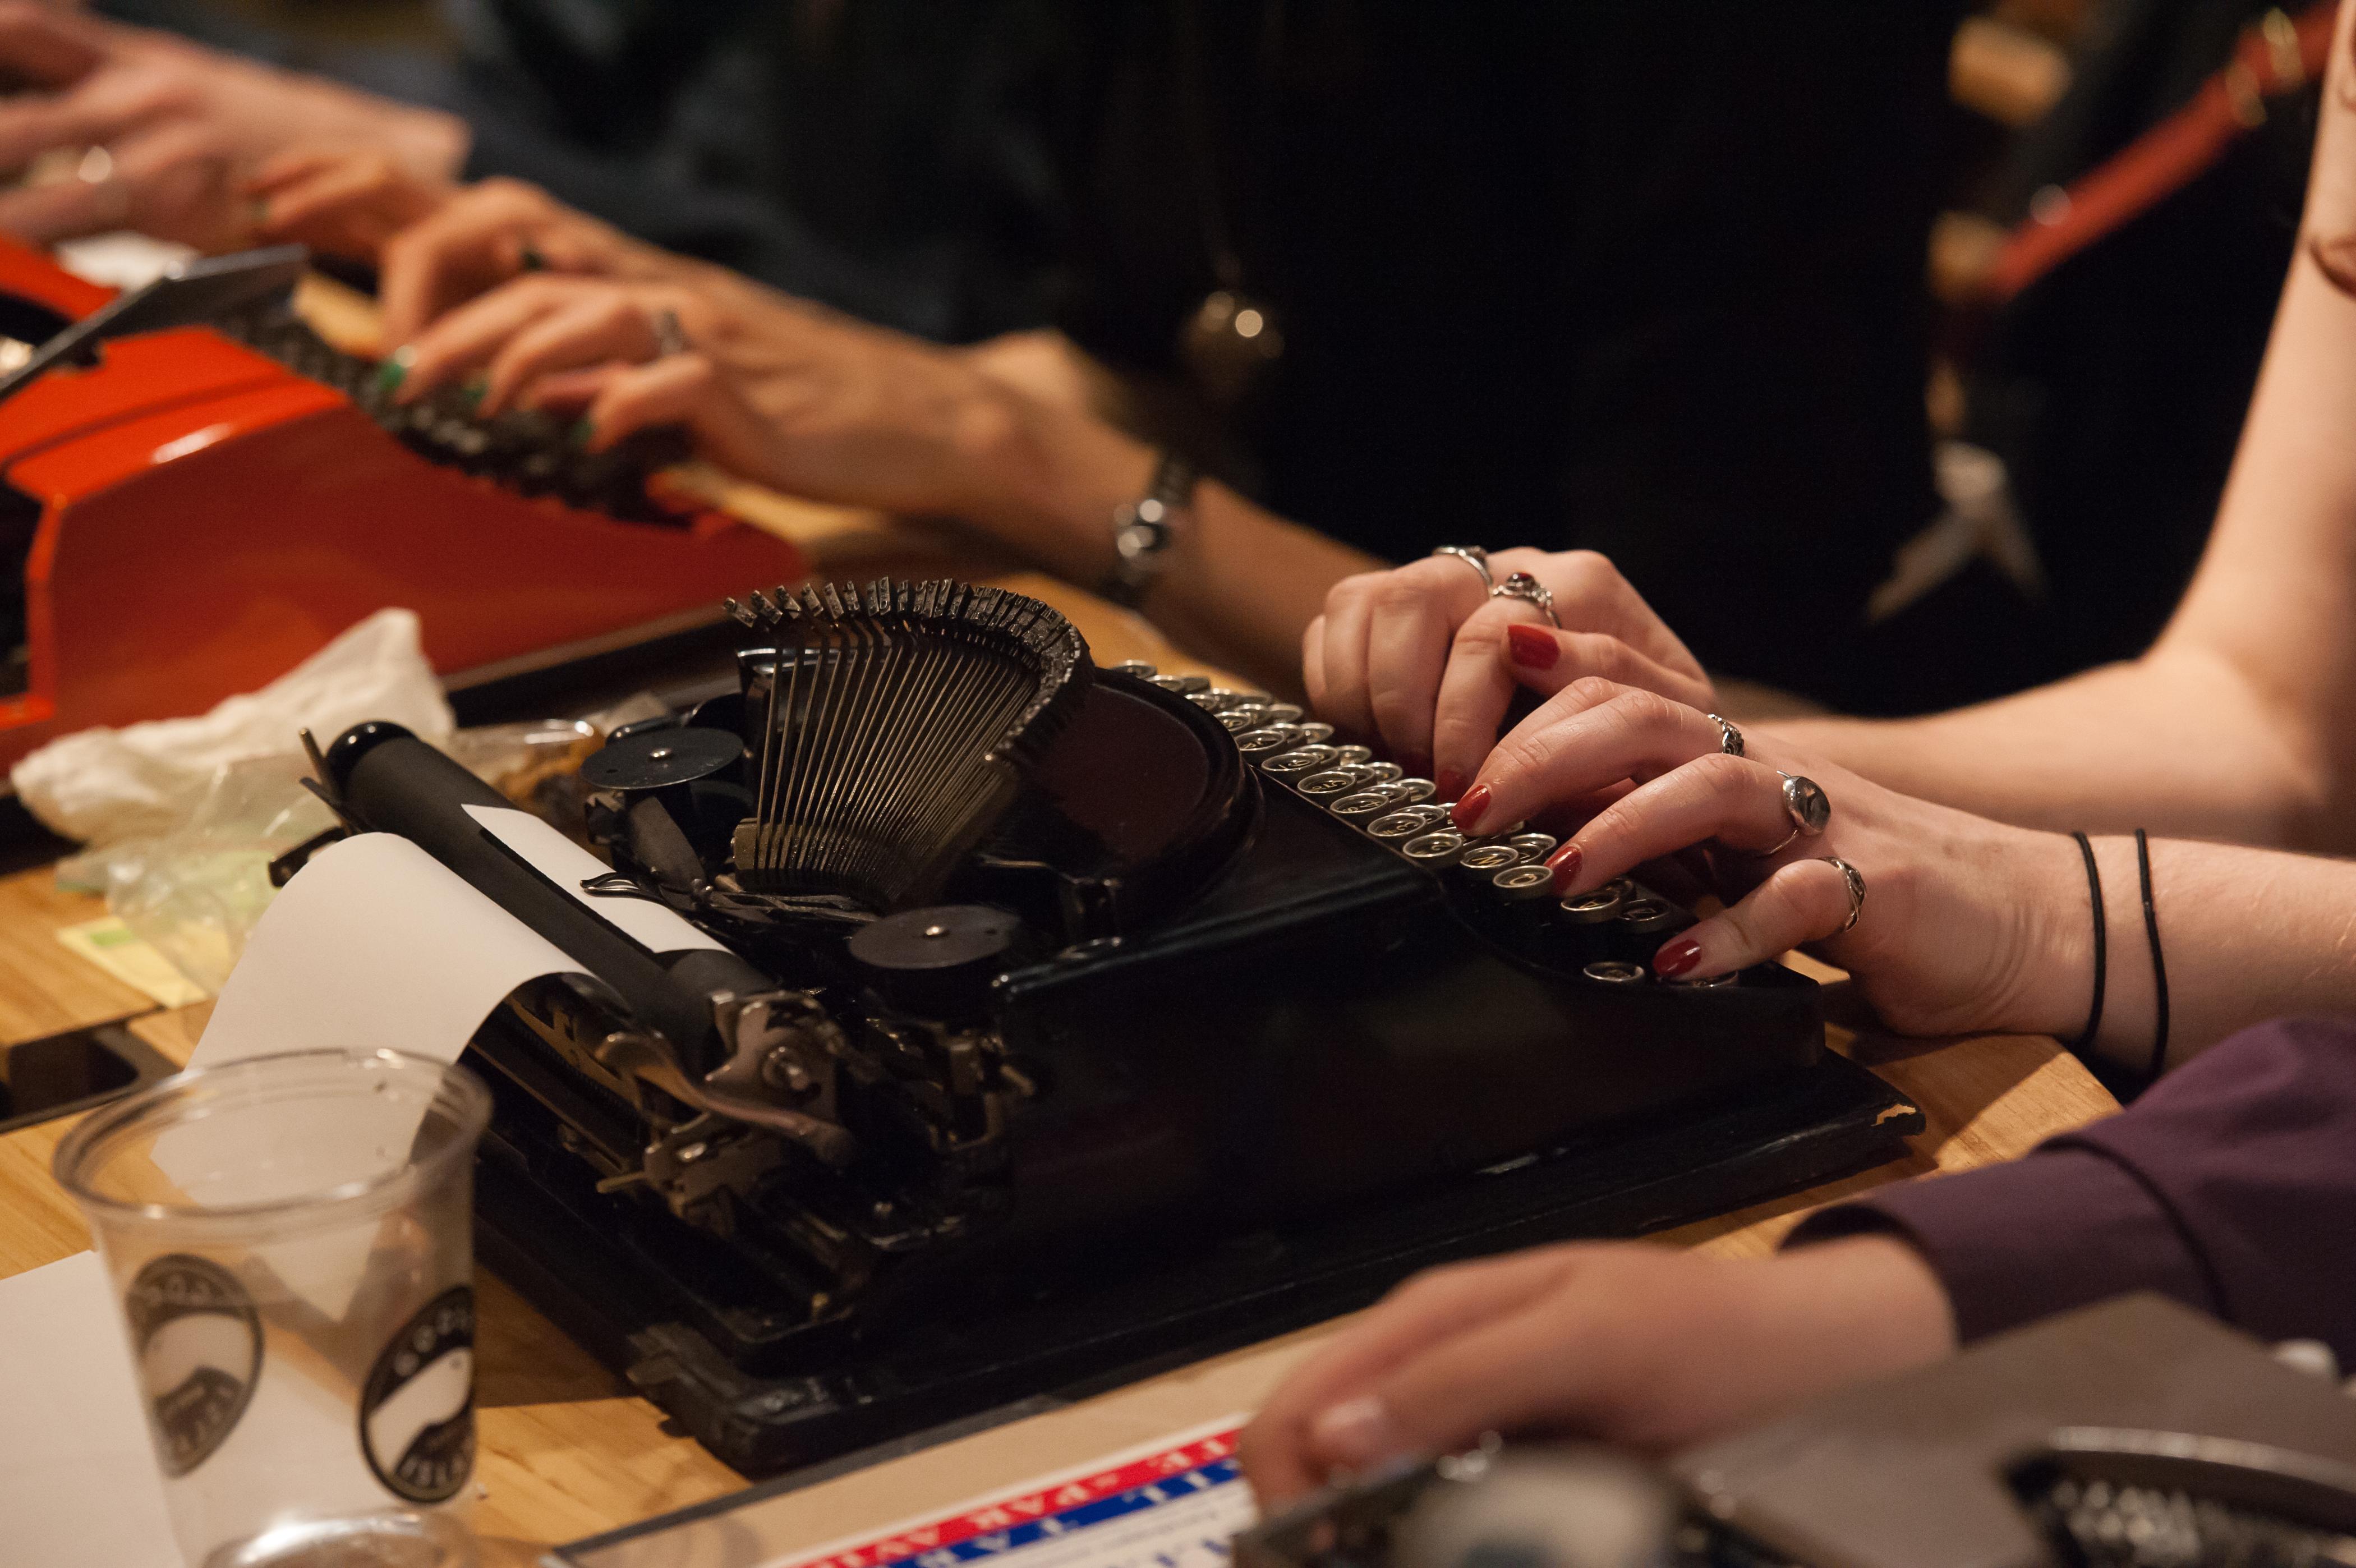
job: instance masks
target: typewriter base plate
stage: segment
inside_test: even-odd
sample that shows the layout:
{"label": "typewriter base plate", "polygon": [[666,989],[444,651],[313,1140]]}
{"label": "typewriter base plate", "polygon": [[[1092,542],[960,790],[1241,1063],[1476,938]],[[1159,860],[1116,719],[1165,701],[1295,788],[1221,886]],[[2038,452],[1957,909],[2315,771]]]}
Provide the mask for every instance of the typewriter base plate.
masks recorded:
{"label": "typewriter base plate", "polygon": [[846,1340],[824,1368],[776,1378],[745,1373],[663,1300],[693,1269],[651,1271],[527,1175],[529,1158],[502,1158],[498,1128],[477,1170],[478,1249],[487,1263],[727,1464],[751,1476],[798,1467],[1042,1393],[1108,1387],[1356,1309],[1412,1272],[1453,1260],[1568,1238],[1635,1236],[1786,1193],[1902,1155],[1904,1136],[1922,1129],[1922,1113],[1867,1070],[1829,1054],[1818,1067],[1732,1103],[1665,1118],[1304,1224],[1221,1238],[1151,1231],[1090,1244],[1079,1259],[1033,1261],[1023,1293]]}

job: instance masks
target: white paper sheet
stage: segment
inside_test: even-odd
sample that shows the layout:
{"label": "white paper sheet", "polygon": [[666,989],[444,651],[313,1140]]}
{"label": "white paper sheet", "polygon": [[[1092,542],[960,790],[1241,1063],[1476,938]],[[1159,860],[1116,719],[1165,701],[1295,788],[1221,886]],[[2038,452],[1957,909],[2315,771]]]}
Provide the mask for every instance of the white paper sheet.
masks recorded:
{"label": "white paper sheet", "polygon": [[404,838],[372,832],[347,840],[315,854],[266,910],[230,977],[189,1066],[201,1067],[279,1052],[326,1048],[399,1050],[454,1062],[483,1019],[515,987],[545,974],[583,972],[581,965]]}
{"label": "white paper sheet", "polygon": [[[294,1050],[391,1048],[453,1063],[484,1019],[516,987],[545,974],[582,972],[580,965],[406,839],[363,833],[316,854],[264,911],[189,1062],[193,1069]],[[421,1113],[413,1105],[357,1099],[324,1113],[257,1130],[250,1117],[214,1118],[171,1129],[156,1141],[155,1162],[191,1199],[220,1208],[365,1181],[406,1158]],[[275,1243],[264,1254],[287,1285],[332,1318],[345,1316],[380,1239],[374,1232],[334,1232]]]}
{"label": "white paper sheet", "polygon": [[97,1253],[86,1252],[0,1281],[0,1566],[20,1568],[182,1568],[109,1277]]}
{"label": "white paper sheet", "polygon": [[726,950],[725,946],[666,906],[640,897],[595,896],[583,890],[583,882],[609,874],[612,869],[539,817],[522,811],[468,805],[466,812],[489,833],[557,886],[619,930],[658,955],[700,950]]}

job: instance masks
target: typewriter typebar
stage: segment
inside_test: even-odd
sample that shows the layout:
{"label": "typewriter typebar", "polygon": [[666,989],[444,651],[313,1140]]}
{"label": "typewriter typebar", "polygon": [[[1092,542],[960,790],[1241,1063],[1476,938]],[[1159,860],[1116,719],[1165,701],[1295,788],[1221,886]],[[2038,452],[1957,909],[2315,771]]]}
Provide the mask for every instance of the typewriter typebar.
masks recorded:
{"label": "typewriter typebar", "polygon": [[[276,678],[359,618],[393,605],[419,613],[427,658],[449,677],[700,614],[743,584],[798,575],[808,568],[793,547],[730,517],[668,498],[657,471],[684,453],[675,433],[651,434],[600,454],[583,450],[564,423],[524,411],[477,420],[459,390],[398,404],[377,364],[331,349],[282,299],[208,322],[105,341],[91,366],[52,370],[0,403],[0,768],[59,734],[196,712]],[[64,274],[38,253],[0,238],[0,348],[17,359],[107,306],[113,295]]]}
{"label": "typewriter typebar", "polygon": [[[1542,1236],[1645,1230],[1894,1155],[1920,1113],[1826,1048],[1815,983],[1773,964],[1707,987],[1661,982],[1645,960],[1688,915],[1634,882],[1567,908],[1547,884],[1545,834],[1458,838],[1430,790],[1280,702],[1131,665],[1098,669],[1073,628],[1036,600],[944,581],[755,594],[731,607],[745,635],[732,690],[614,737],[584,764],[592,835],[615,866],[589,893],[662,900],[732,950],[649,954],[487,836],[465,808],[501,802],[458,767],[392,726],[360,726],[327,749],[323,784],[353,825],[405,834],[580,961],[594,980],[542,983],[512,999],[474,1046],[498,1098],[483,1217],[559,1305],[594,1301],[610,1332],[567,1318],[733,1463],[765,1468],[889,1427],[874,1387],[933,1381],[933,1416],[985,1389],[1220,1330],[1354,1305],[1419,1263]],[[844,1335],[884,1360],[844,1372]]]}
{"label": "typewriter typebar", "polygon": [[1470,1568],[1502,1562],[1557,1568],[1644,1563],[1665,1568],[2196,1568],[2337,1564],[2356,1559],[2356,1402],[2329,1380],[2285,1364],[2256,1341],[2162,1297],[2120,1297],[1993,1338],[1936,1365],[1822,1398],[1773,1423],[1649,1464],[1595,1446],[1504,1444],[1492,1436],[1472,1451],[1396,1466],[1314,1498],[1236,1538],[1237,1568]]}

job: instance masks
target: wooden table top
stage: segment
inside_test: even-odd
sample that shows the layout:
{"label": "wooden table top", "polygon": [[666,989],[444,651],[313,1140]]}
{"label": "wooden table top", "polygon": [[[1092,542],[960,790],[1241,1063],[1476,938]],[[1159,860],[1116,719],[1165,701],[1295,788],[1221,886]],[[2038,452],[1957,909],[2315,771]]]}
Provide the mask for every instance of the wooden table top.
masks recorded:
{"label": "wooden table top", "polygon": [[[660,1412],[635,1396],[494,1275],[479,1276],[478,1397],[483,1496],[477,1517],[492,1564],[530,1563],[545,1548],[741,1489],[746,1482],[689,1439],[664,1434]],[[1972,1167],[2020,1155],[2042,1138],[2115,1108],[2077,1061],[2048,1039],[1994,1036],[1950,1044],[1861,1039],[1836,1027],[1834,1043],[1873,1068],[1924,1111],[1928,1124],[1906,1159],[1799,1194],[1667,1232],[1661,1240],[1725,1256],[1763,1256],[1806,1209],[1904,1176]],[[781,1502],[814,1544],[1254,1405],[1329,1328],[1317,1326],[1060,1410],[811,1487]],[[120,1018],[171,1061],[184,1061],[200,1032],[210,1004],[166,1011],[60,946],[54,930],[103,914],[100,899],[58,892],[46,867],[0,879],[0,1046]],[[61,1119],[0,1137],[0,1278],[56,1261],[90,1245],[80,1217],[49,1176],[50,1155],[71,1121]]]}

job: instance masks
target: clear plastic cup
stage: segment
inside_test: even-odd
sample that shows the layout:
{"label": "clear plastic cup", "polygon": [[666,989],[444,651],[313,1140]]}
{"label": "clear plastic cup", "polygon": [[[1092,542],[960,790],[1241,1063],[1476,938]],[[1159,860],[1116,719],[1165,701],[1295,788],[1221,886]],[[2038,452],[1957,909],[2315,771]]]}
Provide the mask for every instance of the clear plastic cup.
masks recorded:
{"label": "clear plastic cup", "polygon": [[59,1146],[55,1175],[83,1208],[112,1280],[180,1545],[190,1568],[460,1568],[477,1560],[466,1522],[474,1457],[471,1185],[474,1148],[489,1117],[488,1092],[466,1071],[402,1053],[320,1051],[260,1058],[184,1073],[88,1117]]}

